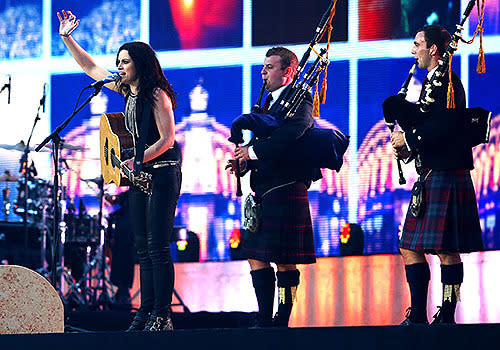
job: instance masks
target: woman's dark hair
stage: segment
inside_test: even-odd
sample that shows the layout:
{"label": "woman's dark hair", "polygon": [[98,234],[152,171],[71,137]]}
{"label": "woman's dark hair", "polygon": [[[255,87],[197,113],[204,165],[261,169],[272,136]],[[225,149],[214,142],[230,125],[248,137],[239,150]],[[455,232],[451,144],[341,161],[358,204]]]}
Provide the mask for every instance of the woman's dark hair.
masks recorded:
{"label": "woman's dark hair", "polygon": [[[156,88],[160,88],[166,92],[170,99],[174,110],[176,107],[176,94],[173,90],[171,85],[165,76],[154,51],[148,44],[137,41],[124,43],[118,50],[116,62],[118,66],[118,55],[123,50],[127,50],[134,64],[137,77],[139,81],[139,93],[138,98],[152,102],[154,105],[155,101],[153,93]],[[127,95],[130,91],[129,85],[119,83],[118,88],[120,93]]]}
{"label": "woman's dark hair", "polygon": [[429,48],[434,44],[436,45],[439,55],[442,57],[445,52],[446,48],[451,40],[451,36],[449,32],[443,27],[439,25],[429,25],[421,28],[416,32],[424,32],[424,37],[427,43],[427,48]]}

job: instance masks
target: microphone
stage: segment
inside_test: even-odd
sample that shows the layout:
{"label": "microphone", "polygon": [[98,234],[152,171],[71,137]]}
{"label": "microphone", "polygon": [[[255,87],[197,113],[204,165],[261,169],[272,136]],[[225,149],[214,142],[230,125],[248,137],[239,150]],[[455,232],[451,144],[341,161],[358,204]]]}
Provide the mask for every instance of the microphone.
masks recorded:
{"label": "microphone", "polygon": [[9,74],[8,92],[8,104],[10,104],[11,88],[11,75]]}
{"label": "microphone", "polygon": [[95,82],[86,87],[90,88],[91,87],[96,88],[100,88],[104,85],[111,82],[118,82],[121,80],[121,76],[117,73],[113,73],[113,74],[101,80]]}
{"label": "microphone", "polygon": [[46,83],[44,83],[43,88],[43,96],[40,101],[40,105],[42,106],[43,113],[45,113],[45,109],[46,95]]}
{"label": "microphone", "polygon": [[6,88],[8,88],[8,104],[10,104],[11,85],[11,76],[9,73],[8,78],[9,76],[9,81],[6,85],[5,83],[4,86],[0,89],[0,93]]}

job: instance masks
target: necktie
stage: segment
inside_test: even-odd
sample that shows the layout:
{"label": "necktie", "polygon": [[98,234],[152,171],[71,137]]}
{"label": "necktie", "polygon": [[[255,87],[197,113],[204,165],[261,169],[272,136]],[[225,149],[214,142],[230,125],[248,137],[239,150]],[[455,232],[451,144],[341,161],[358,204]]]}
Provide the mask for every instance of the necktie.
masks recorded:
{"label": "necktie", "polygon": [[270,104],[273,99],[273,97],[271,93],[269,93],[266,98],[264,104],[263,108],[263,112],[265,115],[268,111],[270,106]]}

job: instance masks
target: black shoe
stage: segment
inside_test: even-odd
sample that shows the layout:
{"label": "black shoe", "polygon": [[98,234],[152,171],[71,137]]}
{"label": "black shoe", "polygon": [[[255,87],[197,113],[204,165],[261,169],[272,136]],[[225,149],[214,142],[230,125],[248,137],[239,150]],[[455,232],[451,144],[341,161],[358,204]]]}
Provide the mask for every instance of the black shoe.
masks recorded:
{"label": "black shoe", "polygon": [[443,308],[442,306],[438,306],[438,310],[434,316],[433,317],[434,320],[431,323],[431,325],[451,325],[456,324],[455,320],[454,319],[448,320],[445,321],[443,317]]}
{"label": "black shoe", "polygon": [[426,320],[421,321],[423,322],[418,322],[411,319],[411,307],[408,307],[406,311],[405,318],[405,320],[399,324],[403,326],[422,325],[428,325],[428,321]]}
{"label": "black shoe", "polygon": [[126,330],[127,332],[136,331],[141,331],[145,330],[146,324],[150,318],[150,314],[149,312],[145,312],[137,311],[132,322],[128,329]]}
{"label": "black shoe", "polygon": [[162,317],[157,315],[153,313],[147,323],[144,330],[147,331],[166,331],[173,330],[173,325],[172,320],[170,315],[170,311],[164,316]]}
{"label": "black shoe", "polygon": [[252,329],[266,328],[273,327],[273,319],[267,320],[269,319],[264,320],[260,318],[258,313],[255,313],[251,319],[249,328]]}
{"label": "black shoe", "polygon": [[289,319],[284,317],[285,316],[280,316],[279,312],[277,312],[273,318],[272,323],[273,321],[273,327],[279,327],[288,328]]}
{"label": "black shoe", "polygon": [[119,287],[116,292],[115,295],[115,304],[120,307],[125,308],[130,308],[131,306],[131,302],[129,290],[127,287]]}

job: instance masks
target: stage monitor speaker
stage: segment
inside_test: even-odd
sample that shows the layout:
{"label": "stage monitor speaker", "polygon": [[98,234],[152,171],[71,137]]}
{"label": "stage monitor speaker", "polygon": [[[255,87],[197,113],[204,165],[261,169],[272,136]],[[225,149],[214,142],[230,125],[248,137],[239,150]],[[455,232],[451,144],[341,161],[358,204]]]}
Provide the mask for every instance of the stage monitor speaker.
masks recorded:
{"label": "stage monitor speaker", "polygon": [[0,268],[0,334],[41,333],[64,333],[64,311],[62,302],[58,294],[49,282],[39,274],[31,270],[21,266],[11,265],[2,265]]}

